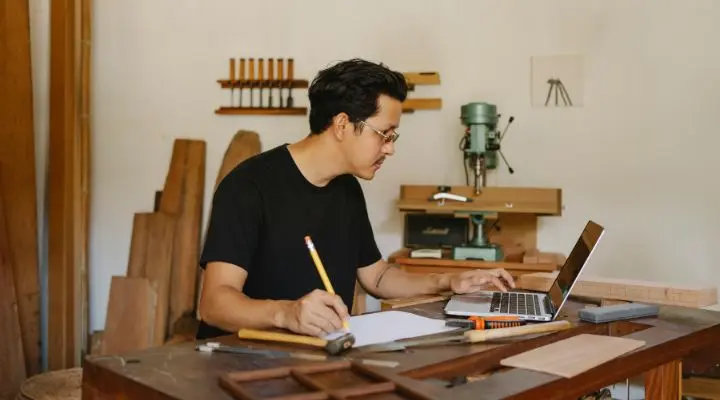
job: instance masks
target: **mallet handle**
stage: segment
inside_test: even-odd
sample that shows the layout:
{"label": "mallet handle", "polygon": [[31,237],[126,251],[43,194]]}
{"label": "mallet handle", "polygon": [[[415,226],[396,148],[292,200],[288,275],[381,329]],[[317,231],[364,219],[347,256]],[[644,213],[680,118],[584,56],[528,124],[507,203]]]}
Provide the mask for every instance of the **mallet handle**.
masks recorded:
{"label": "mallet handle", "polygon": [[554,332],[568,329],[572,327],[571,323],[565,320],[543,323],[535,323],[522,326],[504,328],[500,328],[484,330],[475,330],[464,332],[469,342],[473,343],[482,342],[489,340],[501,338],[519,336],[529,334]]}
{"label": "mallet handle", "polygon": [[292,334],[249,329],[240,329],[237,336],[241,339],[268,341],[302,344],[323,348],[327,345],[327,340],[321,338],[315,337]]}

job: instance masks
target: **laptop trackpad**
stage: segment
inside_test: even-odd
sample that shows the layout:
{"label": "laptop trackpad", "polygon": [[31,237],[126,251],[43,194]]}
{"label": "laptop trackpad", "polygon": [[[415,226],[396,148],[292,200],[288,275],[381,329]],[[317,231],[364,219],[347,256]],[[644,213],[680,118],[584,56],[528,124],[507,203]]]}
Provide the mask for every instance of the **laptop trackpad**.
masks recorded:
{"label": "laptop trackpad", "polygon": [[445,307],[445,313],[452,315],[481,315],[489,313],[494,291],[483,291],[469,294],[453,295]]}

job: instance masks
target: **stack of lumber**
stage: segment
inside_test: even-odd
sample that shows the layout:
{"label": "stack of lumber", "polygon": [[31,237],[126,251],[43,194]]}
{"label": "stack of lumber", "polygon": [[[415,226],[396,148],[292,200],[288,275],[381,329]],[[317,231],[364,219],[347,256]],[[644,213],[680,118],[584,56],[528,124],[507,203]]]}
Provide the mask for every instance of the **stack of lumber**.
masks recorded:
{"label": "stack of lumber", "polygon": [[[126,276],[112,276],[104,330],[101,339],[94,346],[94,352],[106,355],[120,354],[193,338],[195,333],[197,301],[201,272],[198,264],[203,226],[202,216],[204,200],[206,163],[206,144],[204,140],[176,139],[163,189],[155,194],[155,209],[140,211],[134,214]],[[240,131],[233,139],[224,157],[216,183],[235,166],[250,156],[261,152],[258,133]]]}

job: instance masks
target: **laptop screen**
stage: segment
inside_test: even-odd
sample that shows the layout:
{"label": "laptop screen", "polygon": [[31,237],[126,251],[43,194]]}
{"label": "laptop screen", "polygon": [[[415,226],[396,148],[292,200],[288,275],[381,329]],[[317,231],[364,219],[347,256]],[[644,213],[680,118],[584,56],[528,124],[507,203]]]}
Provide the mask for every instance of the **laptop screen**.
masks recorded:
{"label": "laptop screen", "polygon": [[548,293],[553,306],[555,310],[555,317],[567,299],[569,294],[576,282],[582,270],[604,232],[604,228],[592,221],[588,222],[559,272]]}

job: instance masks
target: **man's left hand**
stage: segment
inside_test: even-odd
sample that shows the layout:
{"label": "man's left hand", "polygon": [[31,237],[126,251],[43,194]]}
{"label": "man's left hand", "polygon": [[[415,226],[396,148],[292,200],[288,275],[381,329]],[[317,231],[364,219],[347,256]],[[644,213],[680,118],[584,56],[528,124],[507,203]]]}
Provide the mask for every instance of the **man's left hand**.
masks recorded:
{"label": "man's left hand", "polygon": [[450,288],[454,293],[463,294],[488,289],[488,284],[492,284],[498,289],[502,291],[506,291],[510,288],[515,288],[515,284],[511,275],[504,269],[493,269],[489,270],[483,269],[477,269],[455,274],[450,278]]}

